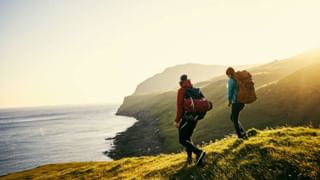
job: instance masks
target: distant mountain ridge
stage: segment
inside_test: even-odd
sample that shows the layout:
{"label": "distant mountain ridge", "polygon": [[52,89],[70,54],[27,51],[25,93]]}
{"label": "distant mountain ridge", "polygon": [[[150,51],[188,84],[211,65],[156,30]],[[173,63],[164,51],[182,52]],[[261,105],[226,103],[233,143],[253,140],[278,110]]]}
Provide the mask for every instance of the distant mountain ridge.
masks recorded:
{"label": "distant mountain ridge", "polygon": [[[133,94],[135,95],[142,94],[153,93],[157,93],[176,89],[180,86],[178,84],[180,75],[187,74],[191,78],[192,82],[196,83],[208,80],[219,75],[223,74],[227,66],[223,65],[208,65],[192,63],[177,65],[165,69],[164,71],[153,76],[140,83]],[[236,68],[248,68],[254,65],[243,65],[241,66],[236,66]]]}

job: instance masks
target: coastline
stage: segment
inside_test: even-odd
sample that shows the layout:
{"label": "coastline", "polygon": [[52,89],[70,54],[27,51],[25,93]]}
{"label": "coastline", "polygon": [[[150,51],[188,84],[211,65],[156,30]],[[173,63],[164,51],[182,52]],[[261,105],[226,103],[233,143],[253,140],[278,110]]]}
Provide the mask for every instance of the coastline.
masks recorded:
{"label": "coastline", "polygon": [[[0,175],[26,170],[47,164],[60,163],[94,161],[112,161],[112,158],[104,154],[105,149],[109,151],[113,146],[113,142],[118,133],[125,131],[135,123],[137,119],[125,117],[120,117],[115,115],[118,109],[119,105],[99,105],[88,106],[84,105],[66,107],[64,106],[50,107],[22,108],[1,110],[0,114],[1,120],[1,143],[0,150],[3,154],[0,158]],[[16,148],[18,144],[20,148]]]}
{"label": "coastline", "polygon": [[163,141],[159,133],[158,124],[160,118],[152,118],[149,112],[145,111],[138,112],[133,114],[126,112],[120,111],[120,107],[115,115],[120,116],[132,117],[138,120],[134,124],[125,131],[119,133],[114,137],[113,146],[110,151],[104,153],[114,160],[117,160],[126,157],[131,157],[151,155],[155,155],[165,152],[161,145]]}

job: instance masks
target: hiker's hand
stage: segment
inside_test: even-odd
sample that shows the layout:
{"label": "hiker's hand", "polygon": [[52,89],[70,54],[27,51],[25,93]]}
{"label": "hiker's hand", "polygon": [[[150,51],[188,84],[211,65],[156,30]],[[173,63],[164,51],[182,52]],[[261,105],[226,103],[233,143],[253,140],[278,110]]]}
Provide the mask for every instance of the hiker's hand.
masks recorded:
{"label": "hiker's hand", "polygon": [[174,126],[177,128],[179,128],[180,123],[174,122]]}

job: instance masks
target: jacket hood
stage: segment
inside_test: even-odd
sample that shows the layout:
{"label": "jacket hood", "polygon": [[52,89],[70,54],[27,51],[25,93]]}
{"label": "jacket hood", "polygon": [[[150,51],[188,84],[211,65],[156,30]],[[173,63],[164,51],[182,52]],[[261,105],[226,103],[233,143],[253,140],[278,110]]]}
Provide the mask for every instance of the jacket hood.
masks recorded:
{"label": "jacket hood", "polygon": [[181,87],[184,88],[192,88],[193,87],[191,81],[189,80],[184,80],[183,82],[182,80]]}

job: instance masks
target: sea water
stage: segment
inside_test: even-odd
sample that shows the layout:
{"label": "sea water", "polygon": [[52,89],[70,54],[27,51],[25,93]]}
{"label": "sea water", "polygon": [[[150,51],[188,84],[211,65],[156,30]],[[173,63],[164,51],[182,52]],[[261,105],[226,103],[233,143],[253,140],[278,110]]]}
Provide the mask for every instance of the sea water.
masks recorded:
{"label": "sea water", "polygon": [[124,131],[137,121],[133,118],[114,115],[119,105],[92,105],[90,106],[80,106],[48,107],[26,108],[0,109],[0,175],[23,170],[46,164],[69,162],[98,161],[109,161],[113,160],[103,153],[113,148],[113,139],[117,133]]}

